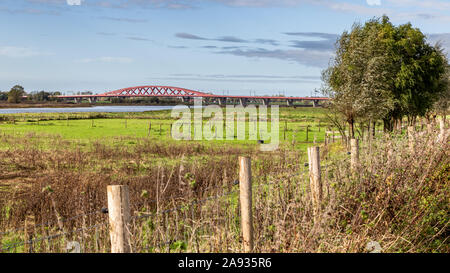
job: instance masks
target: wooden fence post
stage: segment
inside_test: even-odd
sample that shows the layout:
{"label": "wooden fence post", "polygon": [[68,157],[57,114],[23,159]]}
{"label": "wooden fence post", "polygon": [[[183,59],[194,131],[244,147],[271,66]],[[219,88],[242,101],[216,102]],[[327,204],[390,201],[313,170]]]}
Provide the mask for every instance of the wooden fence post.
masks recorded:
{"label": "wooden fence post", "polygon": [[309,135],[308,137],[309,131],[309,125],[307,125],[306,128],[306,141],[308,141]]}
{"label": "wooden fence post", "polygon": [[392,141],[389,140],[389,144],[388,148],[389,146],[387,153],[387,157],[389,163],[392,159],[393,161],[394,149],[392,148],[393,144],[392,146]]}
{"label": "wooden fence post", "polygon": [[308,150],[309,168],[310,186],[313,206],[314,208],[314,220],[316,224],[319,218],[321,199],[322,201],[322,184],[321,180],[320,159],[320,149],[317,145],[313,147],[309,147]]}
{"label": "wooden fence post", "polygon": [[427,133],[430,134],[433,132],[433,125],[430,123],[432,122],[428,123],[427,124]]}
{"label": "wooden fence post", "polygon": [[407,127],[408,137],[409,147],[411,152],[414,152],[414,126],[409,126]]}
{"label": "wooden fence post", "polygon": [[439,137],[439,141],[445,141],[446,137],[445,121],[443,117],[439,120],[440,132]]}
{"label": "wooden fence post", "polygon": [[240,196],[241,216],[244,250],[245,252],[249,252],[253,251],[253,231],[252,208],[252,192],[251,169],[251,159],[248,157],[239,157],[240,172],[239,173]]}
{"label": "wooden fence post", "polygon": [[296,141],[296,135],[297,131],[295,131],[294,133],[293,131],[292,138],[292,142],[291,140],[292,145],[292,149],[294,149]]}
{"label": "wooden fence post", "polygon": [[351,150],[351,171],[354,172],[357,168],[359,164],[359,143],[358,139],[353,138],[350,140]]}
{"label": "wooden fence post", "polygon": [[109,227],[111,243],[111,253],[127,253],[131,252],[131,244],[128,227],[130,220],[130,216],[129,195],[128,186],[122,185],[107,186],[108,213],[109,215]]}

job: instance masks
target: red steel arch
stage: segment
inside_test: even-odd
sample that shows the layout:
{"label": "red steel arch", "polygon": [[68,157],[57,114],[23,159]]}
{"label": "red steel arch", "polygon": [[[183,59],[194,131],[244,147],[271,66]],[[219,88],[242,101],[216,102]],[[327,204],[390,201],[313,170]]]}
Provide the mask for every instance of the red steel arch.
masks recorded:
{"label": "red steel arch", "polygon": [[122,96],[129,97],[140,96],[138,97],[147,96],[152,96],[175,97],[214,97],[215,95],[205,93],[191,90],[183,88],[167,86],[137,86],[135,87],[130,87],[108,92],[106,93],[100,94],[97,96]]}
{"label": "red steel arch", "polygon": [[86,95],[69,95],[57,96],[55,97],[70,99],[70,98],[79,99],[87,98],[88,100],[104,97],[176,97],[181,98],[206,97],[218,99],[220,104],[223,100],[230,99],[239,99],[244,101],[250,99],[262,99],[268,102],[271,100],[286,100],[288,104],[294,101],[311,101],[315,102],[329,100],[329,98],[323,97],[296,97],[274,96],[256,96],[222,95],[218,95],[210,93],[206,93],[183,88],[168,86],[155,86],[147,85],[145,86],[138,86],[125,88],[100,94]]}
{"label": "red steel arch", "polygon": [[328,100],[328,98],[322,97],[295,97],[273,96],[246,96],[226,95],[222,95],[210,94],[202,92],[177,87],[167,86],[136,86],[134,87],[130,87],[108,92],[102,94],[94,95],[92,96],[101,97],[115,97],[119,96],[124,97],[143,97],[147,96],[172,97],[201,97],[224,98],[233,98],[240,99],[238,98],[257,99],[271,99],[294,100]]}

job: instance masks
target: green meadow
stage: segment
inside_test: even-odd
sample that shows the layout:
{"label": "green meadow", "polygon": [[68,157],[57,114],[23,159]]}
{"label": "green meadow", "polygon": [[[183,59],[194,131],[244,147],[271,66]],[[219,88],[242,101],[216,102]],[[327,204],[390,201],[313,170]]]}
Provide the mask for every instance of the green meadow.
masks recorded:
{"label": "green meadow", "polygon": [[[171,136],[171,126],[177,119],[171,117],[171,111],[153,111],[138,113],[76,113],[58,114],[52,113],[34,114],[13,114],[0,116],[0,132],[5,133],[25,136],[31,134],[60,137],[65,140],[83,142],[89,141],[116,142],[124,138],[149,138],[155,141],[169,142],[174,141]],[[279,124],[279,141],[293,146],[298,149],[305,148],[310,144],[323,142],[327,128],[332,126],[327,121],[325,109],[300,107],[296,108],[289,108],[281,107],[280,111]],[[238,140],[237,127],[235,123],[235,140],[226,140],[225,131],[227,127],[224,127],[223,139],[206,140],[190,140],[201,142],[206,145],[257,145],[257,141],[249,138],[249,125],[247,121],[245,140]],[[0,143],[0,148],[8,148],[8,143]],[[191,127],[191,135],[194,139],[194,126],[192,122]],[[205,127],[209,119],[203,118],[203,126]],[[269,121],[268,126],[270,131],[271,125]],[[131,144],[129,140],[124,144]],[[261,138],[258,133],[257,139]]]}

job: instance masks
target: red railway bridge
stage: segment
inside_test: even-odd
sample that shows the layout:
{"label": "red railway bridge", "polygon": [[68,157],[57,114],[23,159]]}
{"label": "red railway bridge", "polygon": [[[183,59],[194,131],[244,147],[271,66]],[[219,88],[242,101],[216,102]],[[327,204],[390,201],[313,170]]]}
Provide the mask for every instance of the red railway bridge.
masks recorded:
{"label": "red railway bridge", "polygon": [[68,99],[73,99],[78,103],[85,99],[89,100],[89,102],[95,102],[100,98],[125,98],[148,97],[156,97],[179,98],[184,102],[188,102],[194,98],[199,97],[206,99],[208,103],[216,103],[220,105],[226,105],[228,101],[238,102],[244,106],[252,102],[261,102],[265,105],[269,105],[273,101],[286,101],[288,106],[292,106],[295,101],[312,101],[314,107],[318,106],[320,101],[325,101],[329,98],[321,97],[296,97],[274,96],[245,96],[223,95],[219,95],[201,92],[178,87],[164,86],[137,86],[135,87],[125,88],[100,94],[84,95],[67,95],[57,96],[57,98]]}

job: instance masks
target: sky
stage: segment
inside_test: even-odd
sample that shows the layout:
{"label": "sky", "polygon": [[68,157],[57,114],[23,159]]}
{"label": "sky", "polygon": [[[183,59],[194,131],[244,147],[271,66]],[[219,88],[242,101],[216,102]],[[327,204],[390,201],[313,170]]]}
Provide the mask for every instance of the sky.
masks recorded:
{"label": "sky", "polygon": [[86,91],[100,93],[137,85],[162,85],[179,87],[218,94],[243,95],[258,95],[315,96],[315,92],[321,85],[320,72],[327,67],[333,55],[335,41],[343,31],[350,30],[355,22],[363,23],[371,18],[387,15],[397,25],[410,22],[426,34],[430,43],[440,42],[446,51],[450,53],[450,0],[209,0],[0,0],[0,90],[7,91],[19,83],[28,92],[43,90],[48,91],[58,91],[68,94]]}

